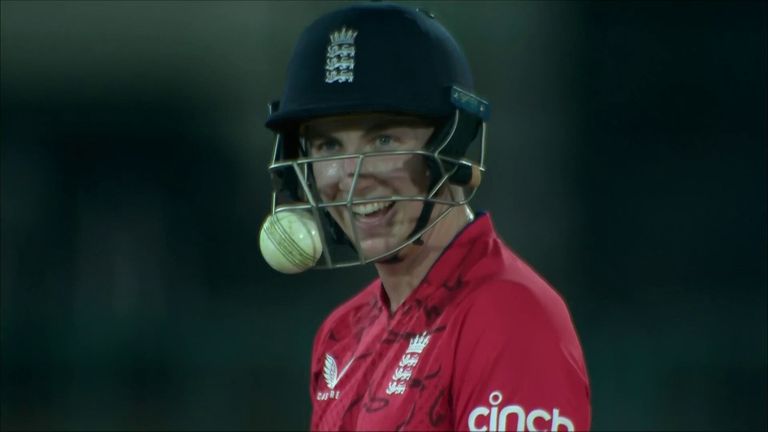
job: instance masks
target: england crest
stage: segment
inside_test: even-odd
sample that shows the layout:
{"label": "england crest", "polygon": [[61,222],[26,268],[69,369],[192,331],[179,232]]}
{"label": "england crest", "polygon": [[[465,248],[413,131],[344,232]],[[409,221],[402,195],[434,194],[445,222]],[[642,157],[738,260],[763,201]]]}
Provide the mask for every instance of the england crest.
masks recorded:
{"label": "england crest", "polygon": [[337,83],[353,82],[354,78],[354,71],[355,49],[354,40],[358,33],[357,30],[350,29],[344,27],[329,34],[330,41],[327,47],[326,68],[326,74],[325,83]]}
{"label": "england crest", "polygon": [[422,352],[426,347],[430,340],[430,336],[427,331],[415,336],[411,338],[409,346],[395,370],[386,391],[387,395],[401,395],[406,391],[408,381],[411,379],[413,371],[418,363],[419,357]]}

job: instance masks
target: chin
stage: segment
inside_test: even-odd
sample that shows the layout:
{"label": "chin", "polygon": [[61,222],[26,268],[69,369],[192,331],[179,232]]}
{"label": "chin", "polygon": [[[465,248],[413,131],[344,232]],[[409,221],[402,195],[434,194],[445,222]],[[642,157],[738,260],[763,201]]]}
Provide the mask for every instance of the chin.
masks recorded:
{"label": "chin", "polygon": [[361,248],[363,255],[366,259],[370,259],[390,251],[390,250],[399,245],[385,239],[366,239],[361,242]]}

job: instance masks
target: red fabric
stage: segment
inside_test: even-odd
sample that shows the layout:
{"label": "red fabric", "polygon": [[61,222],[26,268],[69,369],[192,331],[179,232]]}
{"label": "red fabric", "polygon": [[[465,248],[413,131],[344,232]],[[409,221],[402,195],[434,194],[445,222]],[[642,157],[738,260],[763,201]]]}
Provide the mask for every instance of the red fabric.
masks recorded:
{"label": "red fabric", "polygon": [[547,283],[505,246],[495,233],[489,215],[481,215],[463,230],[438,260],[422,282],[393,314],[389,314],[386,295],[378,279],[333,312],[317,332],[313,348],[310,390],[313,408],[311,430],[587,430],[590,426],[589,384],[581,348],[565,303]]}

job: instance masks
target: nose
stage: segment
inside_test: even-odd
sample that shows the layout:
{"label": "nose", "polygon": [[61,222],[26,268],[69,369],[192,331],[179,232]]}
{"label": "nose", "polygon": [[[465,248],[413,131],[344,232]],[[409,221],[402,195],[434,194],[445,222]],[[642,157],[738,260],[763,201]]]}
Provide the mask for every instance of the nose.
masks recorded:
{"label": "nose", "polygon": [[359,159],[358,157],[350,157],[342,159],[342,163],[343,173],[345,177],[353,178],[355,174],[357,167]]}
{"label": "nose", "polygon": [[[349,192],[351,190],[358,164],[359,158],[357,157],[350,157],[339,160],[341,167],[341,174],[339,184],[340,189],[345,192]],[[359,189],[362,181],[363,183],[362,168],[361,166],[361,172],[358,176],[356,189]]]}

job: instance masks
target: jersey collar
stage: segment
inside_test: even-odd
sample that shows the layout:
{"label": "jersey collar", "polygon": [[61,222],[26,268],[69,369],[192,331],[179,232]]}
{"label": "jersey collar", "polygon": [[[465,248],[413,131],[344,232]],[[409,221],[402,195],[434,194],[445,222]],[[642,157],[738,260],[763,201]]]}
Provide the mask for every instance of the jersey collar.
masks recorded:
{"label": "jersey collar", "polygon": [[[414,303],[419,303],[439,288],[444,287],[450,291],[458,287],[464,279],[464,274],[476,264],[483,254],[470,253],[473,249],[480,246],[478,240],[496,236],[491,220],[490,214],[486,212],[477,212],[473,221],[468,224],[456,235],[430,269],[423,280],[396,310],[395,314],[403,310],[410,309]],[[387,309],[389,302],[383,286],[379,280],[378,297],[379,303]]]}
{"label": "jersey collar", "polygon": [[473,268],[480,256],[469,252],[478,244],[478,240],[486,238],[494,234],[494,231],[489,213],[478,212],[474,220],[468,224],[460,231],[428,272],[420,286],[425,285],[433,287],[438,287],[456,282],[456,279],[461,279],[466,271]]}

